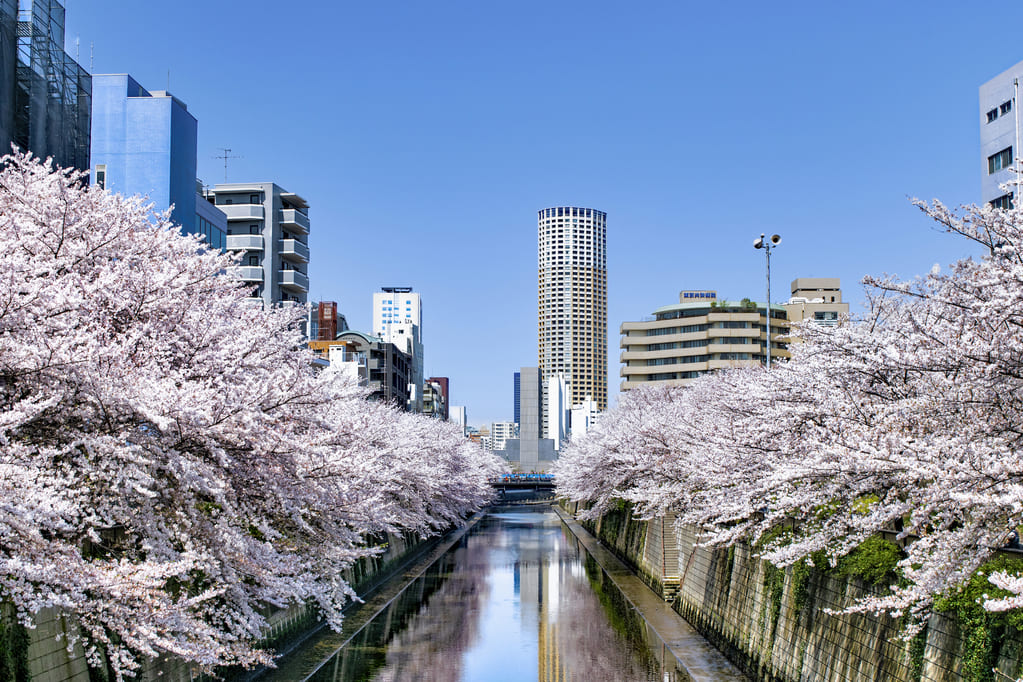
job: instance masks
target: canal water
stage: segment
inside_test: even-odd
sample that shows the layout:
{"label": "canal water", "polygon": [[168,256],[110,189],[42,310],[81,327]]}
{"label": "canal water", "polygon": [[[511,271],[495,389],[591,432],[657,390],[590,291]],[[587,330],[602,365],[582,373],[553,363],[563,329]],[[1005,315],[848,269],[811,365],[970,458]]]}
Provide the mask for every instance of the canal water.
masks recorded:
{"label": "canal water", "polygon": [[306,679],[319,682],[378,681],[498,682],[631,681],[679,682],[690,679],[681,664],[657,637],[551,509],[543,504],[499,507],[487,515],[359,631],[345,634],[348,643],[330,653],[315,645],[288,657],[316,657],[303,666],[312,673]]}

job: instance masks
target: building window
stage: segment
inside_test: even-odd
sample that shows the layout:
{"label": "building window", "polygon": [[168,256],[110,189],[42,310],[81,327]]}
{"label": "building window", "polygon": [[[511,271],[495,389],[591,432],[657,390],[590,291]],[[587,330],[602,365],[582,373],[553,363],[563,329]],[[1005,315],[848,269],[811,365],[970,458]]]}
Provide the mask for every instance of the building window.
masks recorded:
{"label": "building window", "polygon": [[990,123],[997,119],[998,115],[998,109],[996,108],[991,110],[986,113],[987,123]]}
{"label": "building window", "polygon": [[1013,194],[1009,193],[1001,196],[989,202],[992,207],[1004,210],[1008,210],[1013,208]]}
{"label": "building window", "polygon": [[1011,100],[1004,102],[1000,105],[999,110],[1001,115],[1004,115],[1010,112],[1012,108],[1012,104]]}
{"label": "building window", "polygon": [[97,186],[101,189],[105,189],[106,173],[107,168],[106,164],[98,164],[96,167],[95,178],[95,182]]}
{"label": "building window", "polygon": [[1012,162],[1012,148],[1011,146],[993,155],[988,157],[989,171],[989,175],[1010,166]]}
{"label": "building window", "polygon": [[260,195],[258,194],[251,194],[249,198],[249,203],[252,204],[257,204],[261,203],[260,200]]}

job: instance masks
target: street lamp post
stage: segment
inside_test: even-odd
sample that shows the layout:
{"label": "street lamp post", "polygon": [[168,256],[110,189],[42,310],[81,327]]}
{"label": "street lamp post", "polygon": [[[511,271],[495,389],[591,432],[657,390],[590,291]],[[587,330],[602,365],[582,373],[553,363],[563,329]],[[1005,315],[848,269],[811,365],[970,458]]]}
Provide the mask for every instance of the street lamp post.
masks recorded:
{"label": "street lamp post", "polygon": [[766,368],[770,371],[771,363],[771,327],[770,323],[771,307],[770,284],[770,254],[772,247],[776,247],[781,241],[780,235],[775,234],[769,239],[765,239],[763,232],[760,237],[753,242],[756,249],[764,249],[766,257],[766,291],[767,295],[766,310]]}

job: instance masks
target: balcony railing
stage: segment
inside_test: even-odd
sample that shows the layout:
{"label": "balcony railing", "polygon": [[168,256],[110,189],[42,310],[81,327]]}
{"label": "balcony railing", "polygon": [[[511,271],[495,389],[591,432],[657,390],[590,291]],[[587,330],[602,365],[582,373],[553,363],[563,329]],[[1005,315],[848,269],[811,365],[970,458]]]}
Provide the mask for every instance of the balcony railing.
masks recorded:
{"label": "balcony railing", "polygon": [[263,282],[263,268],[258,266],[235,266],[228,269],[228,274],[247,282]]}
{"label": "balcony railing", "polygon": [[309,248],[306,244],[294,239],[282,239],[280,243],[281,256],[288,260],[306,263],[309,259]]}
{"label": "balcony railing", "polygon": [[307,293],[309,288],[309,281],[307,275],[295,270],[280,270],[280,287],[300,293]]}
{"label": "balcony railing", "polygon": [[263,251],[263,239],[262,235],[241,234],[239,235],[228,235],[226,248],[230,251]]}
{"label": "balcony railing", "polygon": [[280,214],[280,220],[281,224],[294,231],[298,231],[304,234],[308,234],[310,225],[308,216],[295,209],[281,209]]}
{"label": "balcony railing", "polygon": [[262,220],[264,217],[264,206],[257,204],[225,205],[218,204],[216,207],[226,214],[228,221],[239,221]]}

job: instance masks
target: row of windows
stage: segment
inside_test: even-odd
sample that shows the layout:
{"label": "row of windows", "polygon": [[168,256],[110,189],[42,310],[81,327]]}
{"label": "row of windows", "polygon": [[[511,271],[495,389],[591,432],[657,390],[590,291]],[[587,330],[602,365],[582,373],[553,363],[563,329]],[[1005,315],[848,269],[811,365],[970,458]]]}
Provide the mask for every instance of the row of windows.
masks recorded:
{"label": "row of windows", "polygon": [[1013,156],[1011,146],[988,157],[988,173],[992,174],[998,171],[1011,166]]}
{"label": "row of windows", "polygon": [[988,111],[986,115],[987,119],[987,123],[990,123],[997,119],[1000,115],[1004,115],[1012,111],[1012,101],[1010,100],[1004,102],[1000,105]]}
{"label": "row of windows", "polygon": [[606,213],[588,208],[568,207],[544,208],[538,212],[539,219],[562,216],[585,217],[593,217],[606,218]]}
{"label": "row of windows", "polygon": [[646,335],[650,336],[691,333],[696,332],[705,331],[710,328],[710,324],[700,324],[696,325],[690,325],[679,327],[672,327],[646,330]]}
{"label": "row of windows", "polygon": [[704,372],[696,371],[688,371],[690,372],[665,373],[646,375],[646,381],[661,381],[679,379],[692,379],[701,376]]}
{"label": "row of windows", "polygon": [[1014,204],[1013,199],[1013,193],[1009,193],[996,198],[989,203],[992,207],[1005,210],[1012,209]]}

